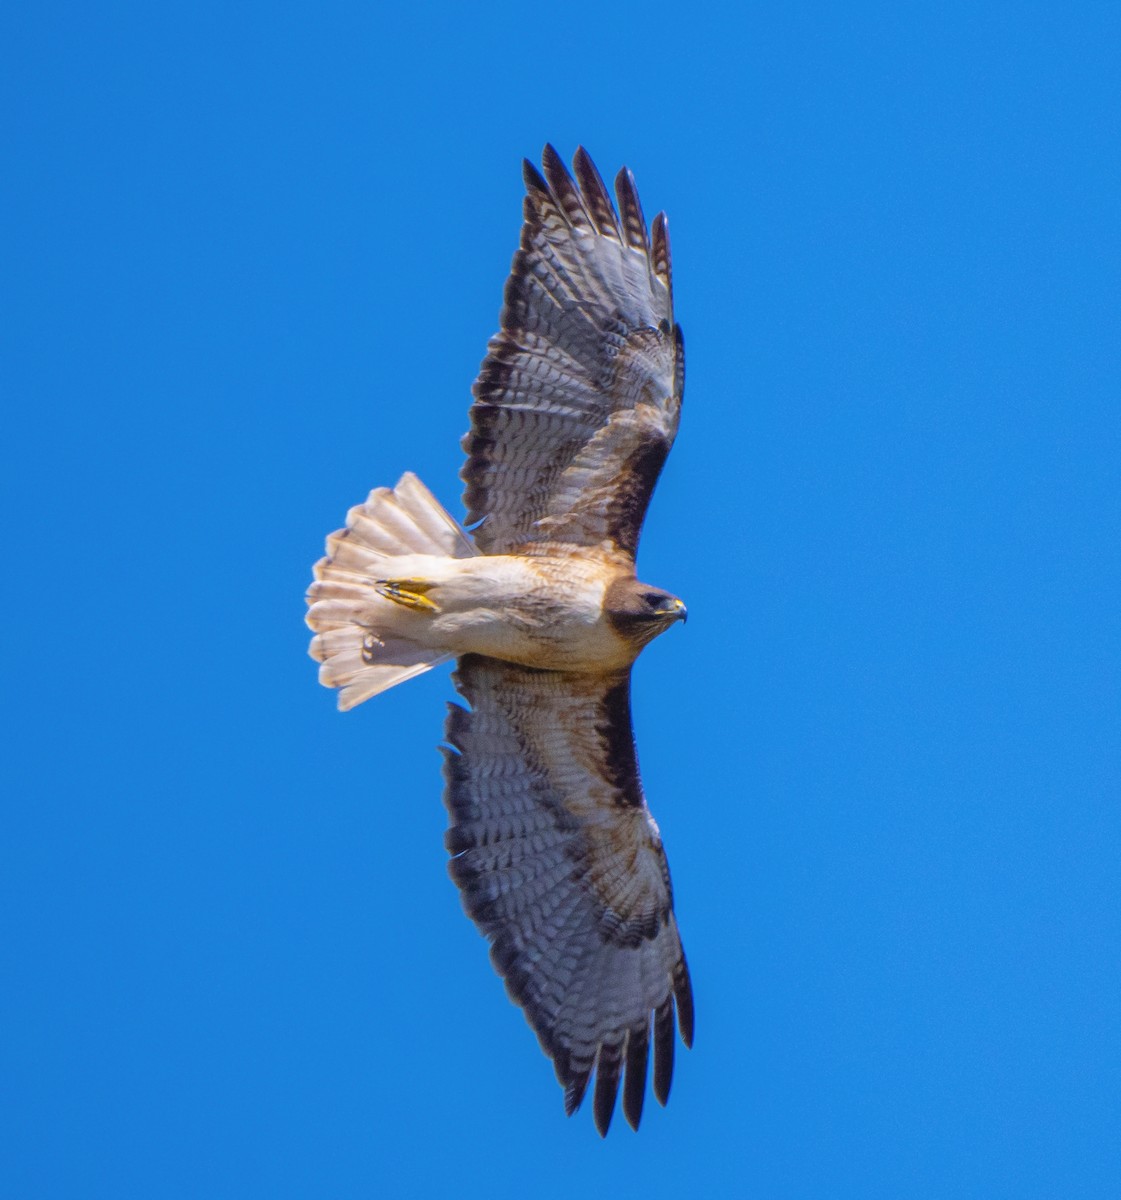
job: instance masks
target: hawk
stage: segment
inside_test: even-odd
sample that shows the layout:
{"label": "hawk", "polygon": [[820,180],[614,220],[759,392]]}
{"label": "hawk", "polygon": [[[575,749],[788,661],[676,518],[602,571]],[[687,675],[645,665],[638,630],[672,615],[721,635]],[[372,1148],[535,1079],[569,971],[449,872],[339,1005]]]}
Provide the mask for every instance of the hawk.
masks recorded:
{"label": "hawk", "polygon": [[467,531],[444,510],[414,474],[405,474],[393,489],[376,488],[330,538],[307,595],[312,657],[344,710],[454,657],[453,681],[468,707],[450,704],[444,746],[449,867],[467,912],[490,943],[491,959],[555,1067],[569,1115],[579,1107],[593,1078],[595,1127],[606,1135],[621,1085],[624,1117],[638,1129],[652,1050],[654,1095],[665,1105],[672,1077],[676,1024],[687,1047],[693,1040],[693,1003],[664,850],[640,783],[630,712],[630,668],[645,644],[687,615],[681,599],[636,578],[635,555],[648,502],[678,428],[684,377],[683,341],[673,310],[667,218],[661,212],[647,230],[632,174],[624,168],[615,179],[616,207],[589,156],[579,148],[570,174],[553,147],[545,146],[542,173],[527,160],[522,236],[505,289],[501,321],[474,385],[464,470]]}

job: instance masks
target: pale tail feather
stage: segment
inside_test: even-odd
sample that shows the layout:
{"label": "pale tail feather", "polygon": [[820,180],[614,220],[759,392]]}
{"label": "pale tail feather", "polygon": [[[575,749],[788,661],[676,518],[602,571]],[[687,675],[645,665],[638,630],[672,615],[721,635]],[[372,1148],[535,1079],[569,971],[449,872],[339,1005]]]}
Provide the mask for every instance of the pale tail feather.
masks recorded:
{"label": "pale tail feather", "polygon": [[410,640],[397,626],[407,619],[398,606],[380,596],[374,584],[409,572],[401,561],[419,555],[461,559],[478,553],[465,531],[447,513],[415,475],[406,472],[394,489],[378,488],[371,492],[366,502],[349,510],[346,527],[327,538],[327,555],[314,566],[315,581],[308,591],[307,625],[316,632],[308,652],[320,664],[319,679],[322,684],[339,689],[338,708],[347,709],[452,657],[448,652]]}

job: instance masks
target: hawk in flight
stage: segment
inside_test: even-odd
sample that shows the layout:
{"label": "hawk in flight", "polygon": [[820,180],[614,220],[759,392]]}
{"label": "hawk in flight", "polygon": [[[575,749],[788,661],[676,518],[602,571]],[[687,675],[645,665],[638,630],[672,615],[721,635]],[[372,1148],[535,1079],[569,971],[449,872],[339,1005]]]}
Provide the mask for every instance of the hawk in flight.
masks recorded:
{"label": "hawk in flight", "polygon": [[592,1077],[595,1126],[606,1135],[620,1087],[627,1122],[639,1127],[652,1049],[654,1095],[664,1105],[671,1085],[676,1024],[687,1046],[693,1037],[693,1002],[662,843],[640,784],[630,713],[630,668],[646,643],[687,615],[681,599],[636,579],[635,554],[648,502],[678,427],[684,376],[683,341],[673,315],[669,238],[664,213],[647,229],[631,172],[622,169],[614,182],[617,208],[587,153],[576,151],[573,178],[551,145],[544,148],[542,173],[526,161],[522,237],[505,290],[501,321],[474,385],[464,470],[467,533],[411,473],[352,509],[315,568],[307,617],[321,684],[339,689],[339,707],[345,710],[448,659],[458,659],[453,681],[468,707],[451,704],[445,732],[448,865],[467,912],[490,943],[492,961],[554,1063],[568,1114],[580,1106]]}

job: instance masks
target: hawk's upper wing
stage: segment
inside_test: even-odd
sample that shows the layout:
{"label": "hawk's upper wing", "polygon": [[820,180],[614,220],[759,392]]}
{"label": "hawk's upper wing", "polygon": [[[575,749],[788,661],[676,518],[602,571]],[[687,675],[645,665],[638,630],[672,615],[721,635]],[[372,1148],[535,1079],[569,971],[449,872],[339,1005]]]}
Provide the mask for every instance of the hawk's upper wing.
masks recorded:
{"label": "hawk's upper wing", "polygon": [[469,523],[483,519],[473,536],[485,553],[557,553],[595,549],[633,560],[646,507],[678,426],[684,374],[683,341],[673,317],[670,252],[666,219],[660,212],[648,234],[631,173],[624,168],[615,180],[618,214],[590,157],[580,148],[574,157],[575,183],[554,149],[546,145],[543,157],[545,178],[527,161],[522,239],[507,282],[500,331],[492,338],[474,390],[470,430],[462,443],[469,457],[462,472]]}
{"label": "hawk's upper wing", "polygon": [[658,830],[643,800],[631,728],[628,672],[606,676],[540,671],[474,655],[461,658],[454,680],[472,709],[451,705],[446,731],[446,802],[451,820],[447,838],[451,874],[461,889],[465,909],[492,943],[492,961],[554,1062],[569,1114],[580,1104],[593,1069],[595,1121],[602,1134],[608,1129],[624,1067],[623,1110],[632,1127],[638,1127],[645,1090],[652,1016],[655,1096],[664,1104],[669,1092],[674,1054],[674,1008],[685,1045],[693,1040],[693,1006],[689,978],[673,911],[669,873]]}

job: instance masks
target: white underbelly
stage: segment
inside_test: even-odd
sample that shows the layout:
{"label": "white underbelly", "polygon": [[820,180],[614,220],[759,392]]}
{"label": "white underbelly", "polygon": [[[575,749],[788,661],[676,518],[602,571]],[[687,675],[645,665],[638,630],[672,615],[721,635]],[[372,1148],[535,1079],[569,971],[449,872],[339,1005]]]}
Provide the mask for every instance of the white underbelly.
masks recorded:
{"label": "white underbelly", "polygon": [[430,633],[434,642],[457,654],[476,653],[543,669],[589,671],[620,669],[632,662],[633,652],[614,631],[603,615],[604,579],[592,565],[570,560],[556,563],[508,556],[484,556],[459,561],[454,575],[429,595],[440,607],[431,620]]}

